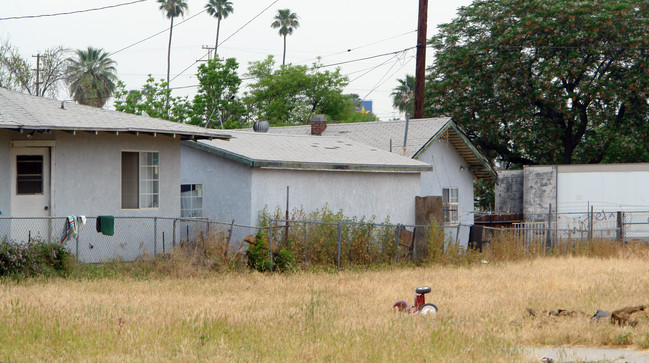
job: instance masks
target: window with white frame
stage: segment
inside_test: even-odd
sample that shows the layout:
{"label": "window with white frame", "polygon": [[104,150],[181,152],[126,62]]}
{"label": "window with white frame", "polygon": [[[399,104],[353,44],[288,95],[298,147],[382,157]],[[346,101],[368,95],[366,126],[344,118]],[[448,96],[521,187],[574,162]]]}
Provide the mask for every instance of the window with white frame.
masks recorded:
{"label": "window with white frame", "polygon": [[133,209],[158,208],[160,192],[159,187],[160,183],[159,168],[159,153],[155,152],[122,152],[122,209]]}
{"label": "window with white frame", "polygon": [[203,191],[202,184],[181,184],[181,217],[203,217]]}
{"label": "window with white frame", "polygon": [[458,194],[458,188],[443,188],[443,200],[444,216],[444,220],[445,224],[459,224],[459,218],[458,213],[459,209]]}

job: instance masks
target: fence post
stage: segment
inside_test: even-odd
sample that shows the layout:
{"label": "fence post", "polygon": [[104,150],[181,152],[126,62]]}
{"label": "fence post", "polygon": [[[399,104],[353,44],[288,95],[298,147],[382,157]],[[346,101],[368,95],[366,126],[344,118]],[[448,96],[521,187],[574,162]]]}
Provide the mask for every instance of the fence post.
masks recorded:
{"label": "fence post", "polygon": [[589,222],[588,239],[591,240],[592,240],[593,236],[593,212],[594,206],[591,206],[591,208],[589,212]]}
{"label": "fence post", "polygon": [[269,259],[271,262],[270,268],[272,273],[272,264],[273,260],[272,251],[272,240],[273,236],[272,229],[272,225],[274,220],[271,220],[269,223]]}
{"label": "fence post", "polygon": [[551,231],[552,211],[552,206],[553,205],[549,204],[548,215],[548,223],[546,233],[546,237],[545,246],[546,254],[550,250],[552,246],[551,235]]}
{"label": "fence post", "polygon": [[457,228],[456,234],[456,238],[455,242],[458,243],[459,240],[459,236],[461,227],[461,223],[458,223]]}
{"label": "fence post", "polygon": [[624,227],[623,218],[623,212],[619,211],[617,213],[617,221],[616,240],[618,241],[622,241],[623,239],[623,225]]}
{"label": "fence post", "polygon": [[412,243],[411,248],[412,248],[411,261],[417,261],[417,242],[416,235],[418,226],[415,225],[413,228],[413,237],[411,243]]}
{"label": "fence post", "polygon": [[153,248],[154,252],[154,258],[157,254],[157,222],[158,218],[156,217],[154,217],[154,244]]}
{"label": "fence post", "polygon": [[76,239],[76,258],[78,262],[79,260],[79,236],[80,230],[79,233],[77,235],[75,241]]}
{"label": "fence post", "polygon": [[308,224],[305,220],[304,225],[304,230],[305,228],[304,235],[304,261],[305,265],[308,265],[308,255],[307,257],[308,244],[307,240],[308,234]]}
{"label": "fence post", "polygon": [[[229,249],[230,249],[231,240],[233,233],[233,229],[235,221],[234,218],[231,223],[230,229],[228,233],[227,241],[226,256],[227,257]],[[209,222],[208,225],[209,227]]]}
{"label": "fence post", "polygon": [[338,235],[337,254],[337,270],[340,270],[341,260],[341,250],[342,230],[342,221],[339,221],[338,224]]}
{"label": "fence post", "polygon": [[395,235],[395,246],[394,263],[397,263],[398,259],[398,250],[400,238],[401,234],[402,226],[401,224],[397,224]]}
{"label": "fence post", "polygon": [[176,223],[178,219],[174,219],[172,228],[173,230],[172,243],[172,247],[175,248],[176,242]]}

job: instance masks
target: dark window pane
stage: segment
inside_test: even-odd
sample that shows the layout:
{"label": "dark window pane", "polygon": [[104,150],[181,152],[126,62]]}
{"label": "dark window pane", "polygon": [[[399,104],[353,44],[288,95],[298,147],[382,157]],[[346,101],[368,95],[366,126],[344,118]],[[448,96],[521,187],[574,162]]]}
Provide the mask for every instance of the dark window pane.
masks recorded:
{"label": "dark window pane", "polygon": [[139,166],[138,152],[122,152],[122,173],[121,177],[122,181],[122,209],[134,209],[138,208],[139,190],[138,180],[139,176],[138,172]]}
{"label": "dark window pane", "polygon": [[43,155],[18,155],[16,162],[17,181],[16,186],[17,194],[43,194]]}

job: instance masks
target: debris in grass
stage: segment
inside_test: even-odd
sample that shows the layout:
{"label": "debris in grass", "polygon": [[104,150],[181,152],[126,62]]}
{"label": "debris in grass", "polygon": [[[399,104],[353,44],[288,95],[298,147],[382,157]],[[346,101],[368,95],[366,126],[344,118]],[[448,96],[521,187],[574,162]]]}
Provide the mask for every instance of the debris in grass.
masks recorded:
{"label": "debris in grass", "polygon": [[591,316],[590,321],[594,321],[599,322],[599,321],[601,318],[610,317],[610,313],[606,311],[598,309],[597,310],[593,316]]}
{"label": "debris in grass", "polygon": [[533,317],[540,316],[554,316],[558,317],[573,316],[585,316],[586,314],[580,311],[575,311],[563,309],[551,310],[550,311],[542,310],[537,311],[530,308],[526,308],[528,314]]}
{"label": "debris in grass", "polygon": [[610,318],[612,324],[636,326],[638,324],[638,320],[631,320],[631,315],[646,310],[647,305],[641,305],[639,306],[627,307],[613,311]]}
{"label": "debris in grass", "polygon": [[[638,324],[640,320],[649,320],[649,305],[640,305],[638,306],[631,306],[616,310],[610,313],[606,311],[599,309],[590,317],[590,321],[598,322],[603,318],[610,318],[610,323],[618,325],[628,325],[634,327]],[[558,317],[563,317],[586,316],[584,312],[563,309],[551,310],[536,310],[529,308],[525,309],[529,315],[534,318],[543,316]],[[645,313],[642,315],[634,315],[641,312]],[[636,319],[632,319],[633,315]]]}

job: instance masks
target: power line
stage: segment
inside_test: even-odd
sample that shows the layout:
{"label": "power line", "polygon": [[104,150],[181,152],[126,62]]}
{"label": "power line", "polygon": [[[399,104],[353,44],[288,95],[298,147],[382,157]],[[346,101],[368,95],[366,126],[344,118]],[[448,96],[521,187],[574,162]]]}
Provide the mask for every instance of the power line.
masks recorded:
{"label": "power line", "polygon": [[102,10],[124,6],[130,5],[146,1],[147,0],[136,0],[130,2],[112,5],[96,8],[58,13],[47,14],[33,15],[19,16],[0,18],[0,21],[9,20],[28,19],[46,17],[52,17],[59,16],[76,14],[89,12]]}
{"label": "power line", "polygon": [[276,0],[255,16],[241,27],[228,37],[226,39],[219,43],[219,46],[226,42],[227,41],[248,25],[258,17],[266,11],[272,6],[280,0]]}
{"label": "power line", "polygon": [[313,60],[316,60],[320,58],[324,58],[336,55],[347,53],[373,45],[381,43],[390,40],[416,32],[418,30],[413,30],[415,31],[411,31],[380,40],[370,43],[365,44],[354,48],[350,48],[345,50],[319,57],[309,59],[302,62],[303,63],[309,62]]}
{"label": "power line", "polygon": [[[231,38],[241,30],[251,23],[253,21],[258,17],[265,12],[272,6],[280,0],[276,0],[246,23],[238,29],[232,34],[224,40],[218,44],[221,45]],[[204,58],[209,55],[209,51],[208,53],[201,57],[196,61],[182,71],[169,81],[169,83],[188,70]]]}
{"label": "power line", "polygon": [[[130,48],[136,45],[148,40],[161,34],[167,32],[168,28],[163,30],[162,30],[146,38],[132,44],[118,50],[110,54],[113,55]],[[174,28],[184,23],[205,12],[207,11],[205,10],[202,11],[174,25]],[[142,1],[146,1],[144,0],[139,0]]]}

